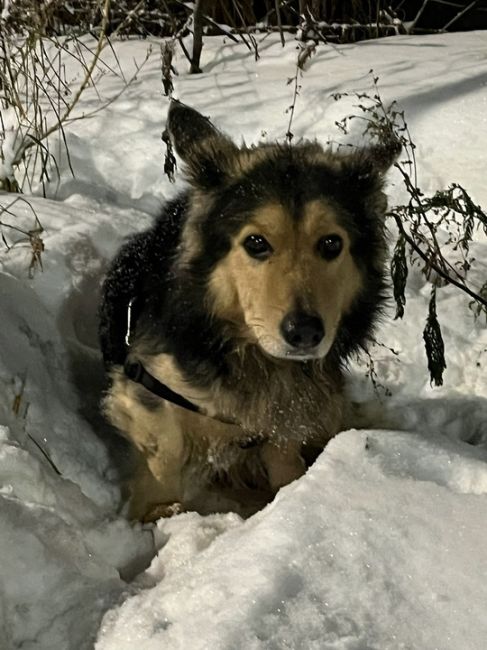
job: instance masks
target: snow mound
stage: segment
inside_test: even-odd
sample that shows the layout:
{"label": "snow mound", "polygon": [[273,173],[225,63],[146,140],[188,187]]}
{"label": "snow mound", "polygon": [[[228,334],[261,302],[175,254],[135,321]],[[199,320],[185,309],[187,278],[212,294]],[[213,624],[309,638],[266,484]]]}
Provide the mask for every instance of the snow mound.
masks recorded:
{"label": "snow mound", "polygon": [[[0,311],[3,317],[0,332],[0,467],[0,623],[2,650],[20,647],[75,650],[92,647],[98,624],[104,611],[118,599],[126,586],[126,581],[147,564],[154,551],[151,531],[133,527],[116,513],[120,495],[105,442],[94,434],[89,422],[81,413],[84,399],[76,392],[70,367],[74,354],[93,371],[98,359],[97,352],[90,347],[89,322],[95,323],[96,301],[92,301],[91,310],[84,308],[80,286],[100,274],[101,262],[114,238],[106,223],[99,224],[100,211],[70,209],[67,205],[31,198],[42,222],[50,225],[45,238],[47,262],[44,272],[30,281],[25,277],[30,258],[28,249],[14,248],[2,260],[0,276]],[[17,224],[29,227],[32,214],[25,204],[16,204]]]}
{"label": "snow mound", "polygon": [[158,534],[170,538],[146,573],[160,579],[158,586],[134,596],[106,615],[96,647],[101,650],[174,648],[204,650],[309,648],[319,650],[407,648],[484,648],[487,629],[485,610],[487,583],[478,581],[487,571],[485,547],[487,500],[478,496],[487,490],[487,451],[443,438],[387,431],[349,431],[336,437],[304,478],[282,490],[266,509],[240,525],[230,516],[206,518],[191,514],[158,523]]}

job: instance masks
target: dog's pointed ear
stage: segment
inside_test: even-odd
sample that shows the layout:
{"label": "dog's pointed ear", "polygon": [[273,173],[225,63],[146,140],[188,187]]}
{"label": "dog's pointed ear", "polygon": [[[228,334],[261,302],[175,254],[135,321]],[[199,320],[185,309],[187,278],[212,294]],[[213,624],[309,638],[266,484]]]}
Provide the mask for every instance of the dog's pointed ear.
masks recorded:
{"label": "dog's pointed ear", "polygon": [[351,170],[361,178],[365,180],[369,177],[380,177],[384,176],[397,159],[401,151],[401,144],[396,140],[392,140],[387,143],[374,145],[364,148],[355,150],[346,156]]}
{"label": "dog's pointed ear", "polygon": [[169,109],[166,128],[177,153],[187,166],[187,173],[190,181],[195,185],[208,189],[221,186],[234,170],[237,160],[238,148],[233,141],[214,127],[210,120],[193,109],[173,99]]}
{"label": "dog's pointed ear", "polygon": [[367,149],[367,156],[369,163],[376,172],[381,175],[385,175],[392,165],[395,163],[401,152],[402,146],[397,139],[392,139],[386,143],[385,143],[372,146]]}
{"label": "dog's pointed ear", "polygon": [[397,140],[392,139],[390,143],[370,146],[362,149],[357,149],[350,153],[345,155],[344,162],[348,184],[354,189],[358,196],[362,196],[369,209],[376,214],[385,214],[387,207],[387,199],[382,190],[386,173],[398,158],[402,148]]}

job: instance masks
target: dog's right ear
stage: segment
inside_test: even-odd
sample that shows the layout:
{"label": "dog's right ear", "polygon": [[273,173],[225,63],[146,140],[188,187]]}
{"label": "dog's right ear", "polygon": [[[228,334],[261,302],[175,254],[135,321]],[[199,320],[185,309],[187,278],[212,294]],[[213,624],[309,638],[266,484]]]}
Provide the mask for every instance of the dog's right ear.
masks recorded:
{"label": "dog's right ear", "polygon": [[187,172],[190,180],[193,184],[205,189],[209,189],[221,186],[234,170],[236,165],[238,149],[231,139],[226,136],[213,126],[210,120],[193,109],[173,99],[170,105],[167,121],[167,130],[177,153],[187,166]]}

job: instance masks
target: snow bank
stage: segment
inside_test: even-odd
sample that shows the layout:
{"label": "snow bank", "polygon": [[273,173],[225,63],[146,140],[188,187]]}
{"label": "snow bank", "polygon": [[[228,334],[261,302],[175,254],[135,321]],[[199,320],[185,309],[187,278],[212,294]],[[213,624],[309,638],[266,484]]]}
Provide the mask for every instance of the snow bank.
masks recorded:
{"label": "snow bank", "polygon": [[[129,577],[145,566],[153,553],[153,539],[150,531],[134,528],[116,514],[120,499],[115,470],[111,465],[106,443],[95,435],[88,421],[80,415],[84,397],[75,393],[70,367],[72,346],[84,364],[91,362],[90,321],[93,328],[96,299],[91,293],[91,311],[80,290],[91,278],[100,274],[103,259],[113,250],[114,228],[110,228],[111,213],[77,208],[40,199],[30,199],[41,221],[47,228],[45,271],[32,281],[25,279],[30,257],[29,249],[20,247],[3,257],[0,278],[0,421],[5,425],[0,427],[0,648],[82,649],[92,647],[97,627],[104,610],[116,601],[126,584],[120,576]],[[31,228],[32,213],[25,204],[16,204],[16,225]],[[16,398],[20,397],[17,417],[12,411]],[[124,231],[123,218],[118,214],[118,228]],[[126,229],[136,214],[127,214]]]}
{"label": "snow bank", "polygon": [[[92,647],[105,611],[96,646],[100,649],[149,648],[267,649],[300,648],[371,650],[425,648],[480,650],[486,646],[487,434],[487,327],[468,313],[467,301],[450,288],[438,292],[438,311],[444,330],[448,366],[442,390],[429,386],[421,336],[429,293],[419,272],[410,275],[405,322],[385,320],[379,341],[399,351],[399,357],[378,346],[373,352],[379,379],[395,393],[383,406],[409,434],[393,431],[345,432],[336,438],[305,477],[281,491],[273,504],[244,523],[235,515],[200,516],[191,512],[159,523],[156,529],[129,526],[120,515],[119,476],[124,460],[119,444],[96,416],[96,402],[102,387],[96,343],[96,305],[100,276],[125,235],[146,226],[163,201],[177,190],[163,178],[160,136],[167,101],[161,97],[159,57],[153,55],[130,89],[95,118],[74,122],[66,131],[76,178],[71,178],[65,160],[61,181],[48,189],[53,200],[29,199],[45,229],[44,272],[29,280],[30,248],[19,244],[7,253],[0,249],[0,645],[1,649],[76,650]],[[369,68],[375,68],[385,100],[400,100],[417,146],[421,188],[430,192],[454,180],[464,184],[478,203],[487,206],[485,137],[487,62],[484,32],[386,39],[334,48],[319,47],[303,77],[293,127],[295,136],[337,140],[334,125],[351,107],[330,100],[331,92],[370,90]],[[260,46],[261,58],[256,64],[244,46],[214,38],[205,43],[202,75],[185,75],[186,62],[177,60],[176,95],[207,115],[238,140],[272,140],[286,133],[291,92],[285,81],[294,74],[296,53],[292,40],[283,51],[277,38],[267,37]],[[122,67],[144,58],[146,43],[139,41],[116,44]],[[475,245],[480,278],[487,276],[487,242],[478,232]],[[18,227],[32,228],[32,211],[20,201],[12,207]],[[361,399],[372,391],[359,366],[352,376],[352,391]],[[108,96],[119,91],[121,81],[105,78],[97,89]],[[392,175],[389,190],[392,202],[403,199],[400,182]],[[94,91],[87,91],[79,110],[92,110],[98,100]]]}
{"label": "snow bank", "polygon": [[[461,447],[449,444],[444,438],[386,431],[368,432],[349,431],[337,437],[303,479],[281,490],[275,501],[262,512],[237,526],[233,517],[204,518],[191,514],[158,523],[158,534],[170,538],[148,572],[161,580],[156,587],[131,598],[106,616],[96,648],[102,650],[173,648],[203,650],[306,648],[320,650],[408,648],[483,648],[487,637],[485,610],[487,584],[479,578],[487,573],[487,557],[484,546],[487,516],[487,493],[486,450],[476,450],[467,461]],[[469,474],[474,465],[482,466],[482,483],[459,486],[458,475]],[[432,479],[416,468],[418,457],[430,468]]]}

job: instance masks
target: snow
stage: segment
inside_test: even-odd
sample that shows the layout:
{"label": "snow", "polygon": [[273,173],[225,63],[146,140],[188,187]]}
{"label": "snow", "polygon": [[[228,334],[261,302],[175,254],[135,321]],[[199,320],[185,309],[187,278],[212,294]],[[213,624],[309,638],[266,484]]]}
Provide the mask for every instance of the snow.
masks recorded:
{"label": "snow", "polygon": [[[71,124],[65,131],[76,176],[71,178],[66,160],[61,160],[62,177],[48,188],[48,198],[28,197],[44,229],[43,269],[29,279],[30,247],[21,243],[0,254],[0,645],[1,649],[56,650],[150,648],[377,650],[401,649],[481,650],[487,637],[487,494],[487,330],[485,320],[474,320],[463,297],[453,288],[438,291],[438,311],[444,334],[448,365],[442,389],[430,387],[421,337],[430,291],[417,270],[409,277],[405,321],[384,320],[378,340],[399,352],[398,357],[379,345],[372,351],[379,380],[391,390],[393,398],[384,397],[382,430],[344,432],[332,441],[305,477],[281,490],[272,504],[245,522],[236,515],[184,513],[150,526],[130,526],[122,516],[119,482],[124,451],[96,415],[100,363],[96,348],[96,302],[100,276],[125,236],[148,225],[164,200],[178,190],[162,176],[163,146],[160,140],[168,100],[162,96],[158,54],[153,54],[126,92],[103,112]],[[382,95],[401,104],[416,143],[420,185],[428,193],[457,181],[466,187],[476,202],[487,207],[485,135],[487,131],[487,51],[484,32],[416,37],[397,37],[336,47],[319,46],[302,77],[292,129],[296,138],[340,139],[334,122],[351,111],[351,102],[330,100],[331,92],[371,90],[370,68],[378,75]],[[175,96],[204,113],[239,141],[284,139],[293,89],[285,82],[295,74],[296,44],[291,38],[283,51],[275,34],[262,40],[258,63],[244,46],[217,37],[205,40],[201,75],[186,75],[187,62],[176,59]],[[134,60],[143,61],[148,44],[142,40],[116,43],[118,57],[128,76]],[[17,201],[0,219],[28,230],[33,227],[33,212],[25,202]],[[356,367],[351,378],[351,392],[362,400],[373,392],[362,368]],[[487,241],[477,232],[478,282],[486,277]],[[105,75],[97,90],[108,98],[120,91],[121,80]],[[388,190],[392,204],[405,199],[400,180],[392,174]],[[97,94],[89,89],[78,109],[84,113],[97,108]],[[0,206],[8,205],[15,197],[0,195]]]}
{"label": "snow", "polygon": [[[159,648],[298,648],[481,648],[486,639],[485,588],[478,592],[478,578],[487,571],[487,556],[479,551],[485,537],[486,500],[469,492],[458,494],[455,476],[465,461],[458,453],[437,455],[444,445],[443,438],[427,439],[418,434],[350,431],[337,437],[303,479],[282,490],[268,509],[236,527],[233,518],[225,520],[226,529],[207,547],[209,522],[192,514],[159,525],[160,533],[176,536],[175,526],[204,538],[203,548],[191,549],[189,557],[174,566],[174,557],[182,554],[168,543],[160,552],[156,565],[165,569],[158,585],[127,600],[118,612],[107,614],[96,649]],[[408,464],[415,465],[416,444],[438,473],[438,480],[412,475]]]}
{"label": "snow", "polygon": [[10,0],[4,0],[2,11],[0,15],[0,20],[5,21],[9,18],[10,14]]}

